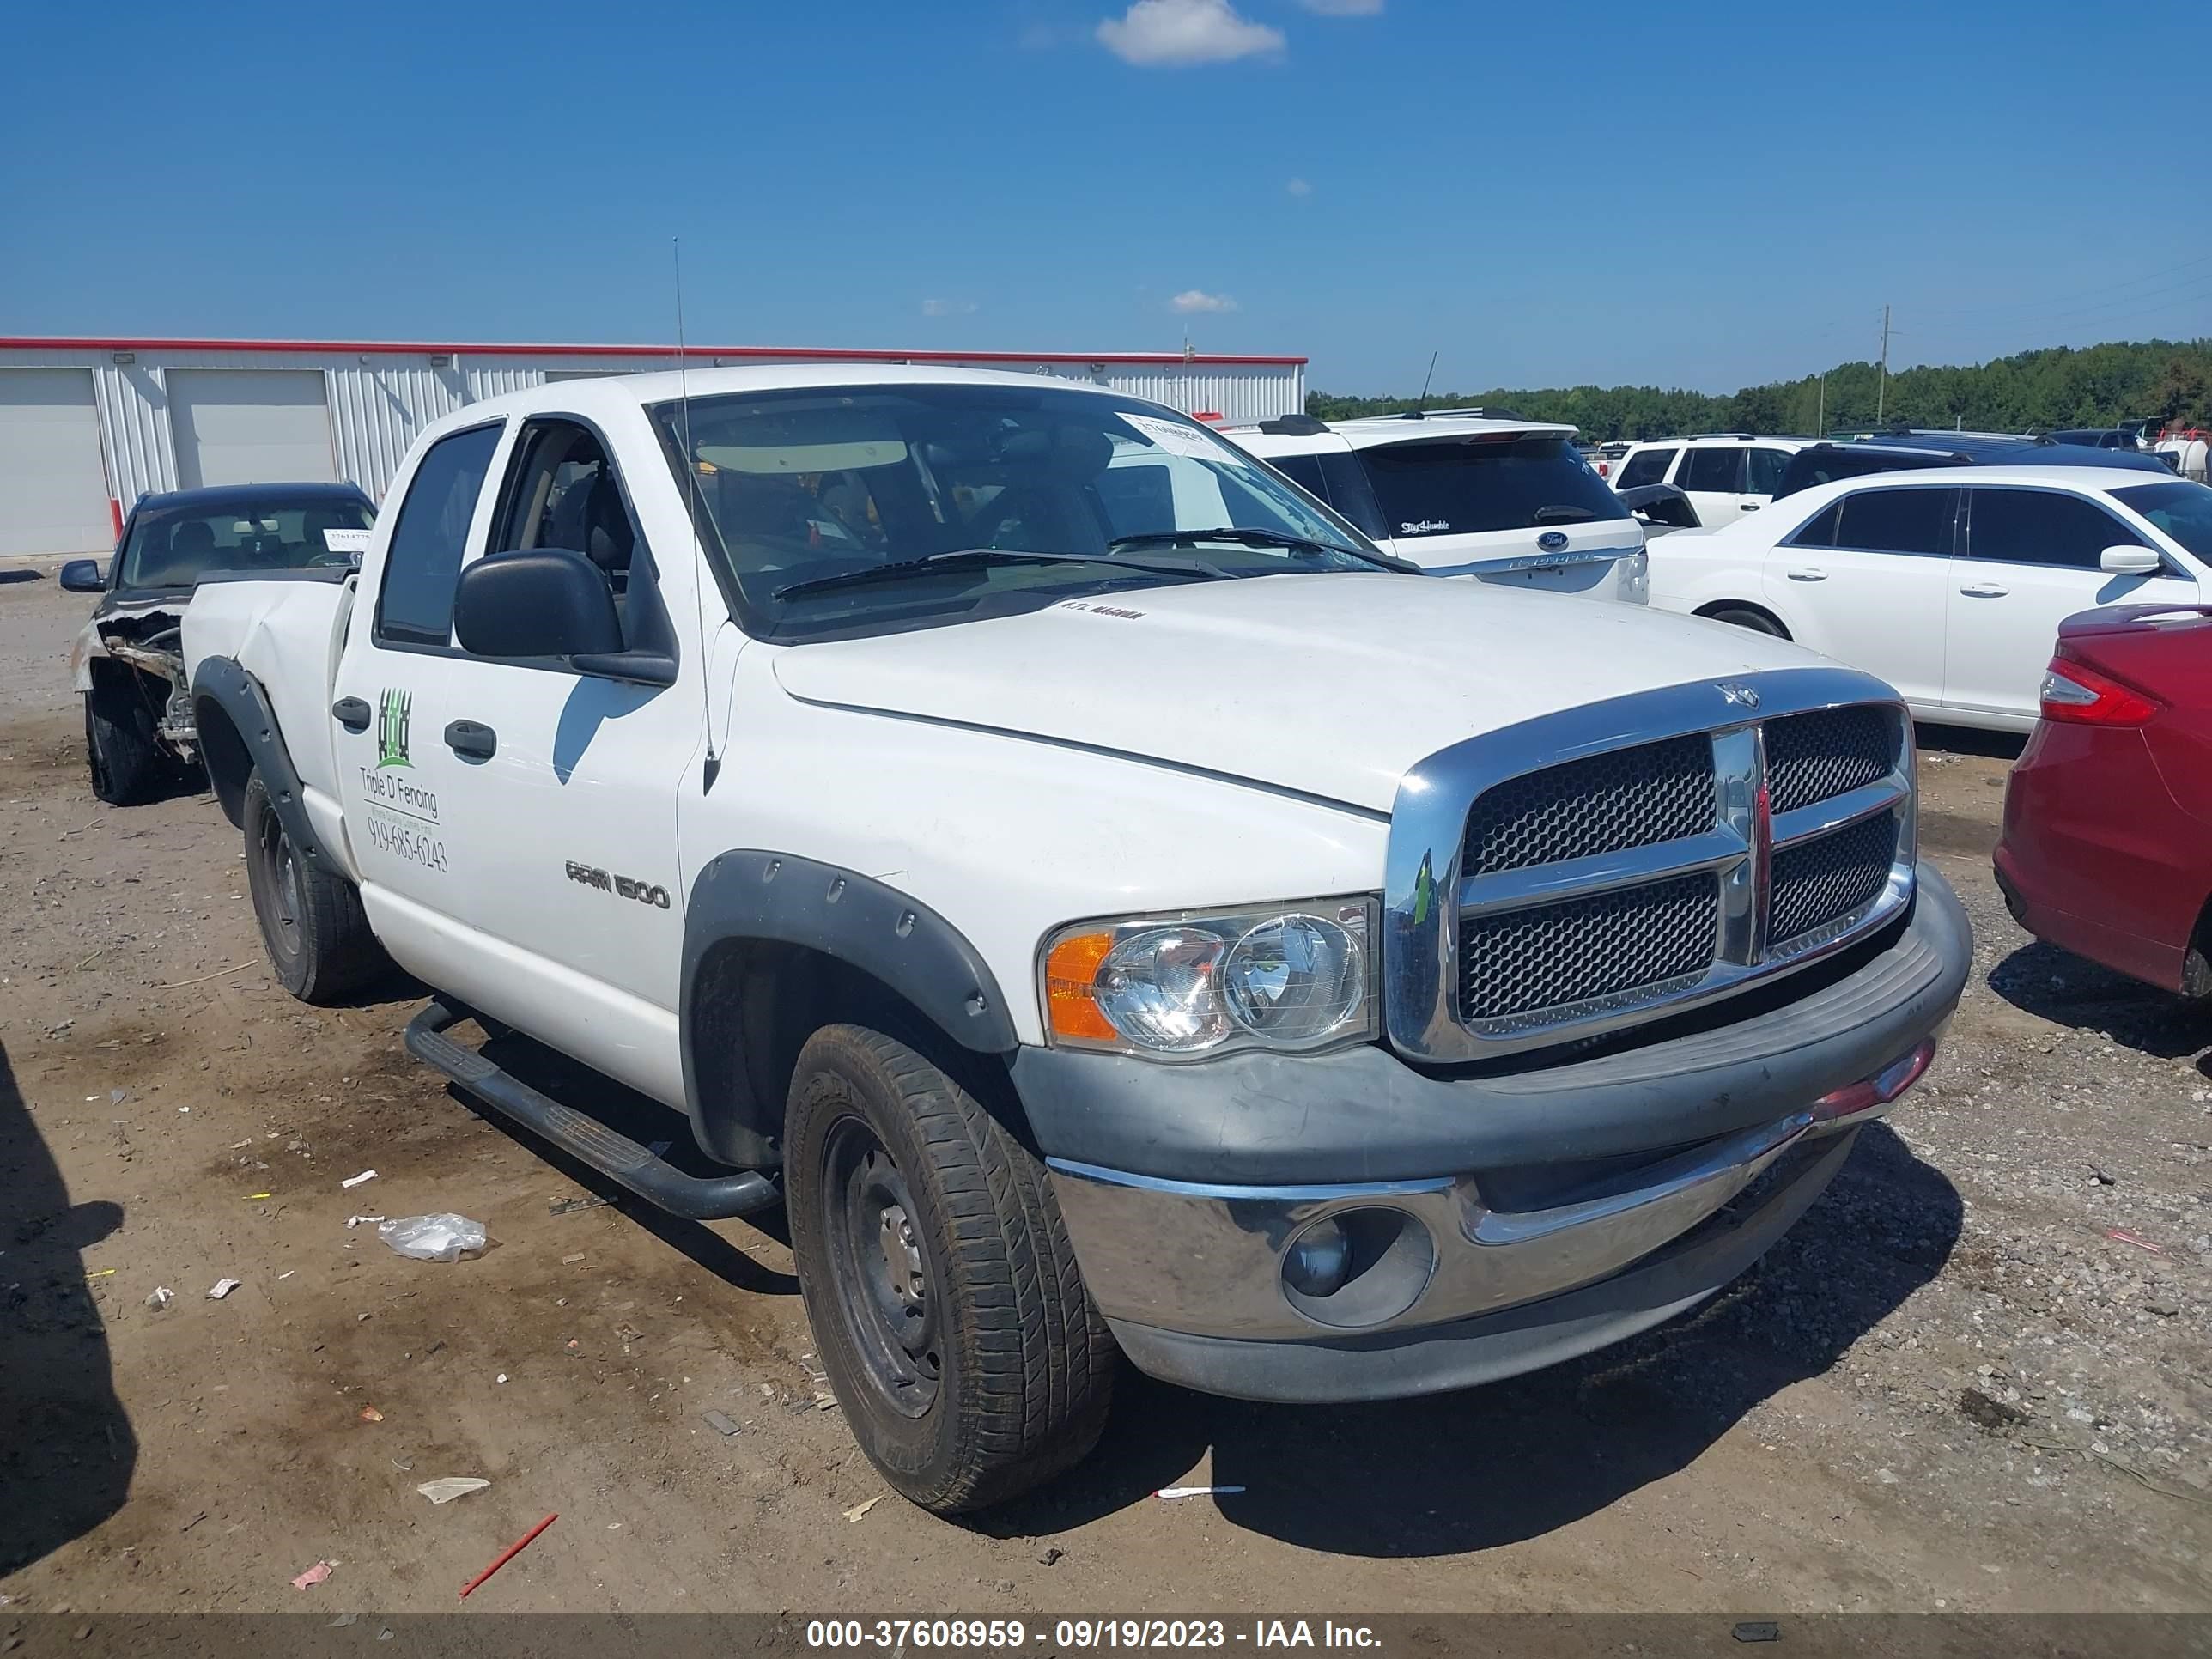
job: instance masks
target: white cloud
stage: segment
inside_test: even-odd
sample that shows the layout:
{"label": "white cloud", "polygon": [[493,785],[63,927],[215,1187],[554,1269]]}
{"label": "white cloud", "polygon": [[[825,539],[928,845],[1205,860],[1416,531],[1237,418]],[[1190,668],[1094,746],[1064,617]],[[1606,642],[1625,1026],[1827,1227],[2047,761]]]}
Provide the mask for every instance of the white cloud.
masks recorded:
{"label": "white cloud", "polygon": [[1287,193],[1295,198],[1304,198],[1313,194],[1313,186],[1303,178],[1294,177],[1287,181],[1285,187]]}
{"label": "white cloud", "polygon": [[1298,0],[1306,10],[1320,15],[1336,16],[1360,16],[1378,15],[1384,9],[1385,0]]}
{"label": "white cloud", "polygon": [[1095,30],[1097,40],[1122,60],[1139,66],[1176,66],[1232,60],[1249,56],[1279,53],[1285,43],[1279,31],[1238,15],[1228,0],[1134,0],[1122,18],[1102,21]]}
{"label": "white cloud", "polygon": [[1170,308],[1180,313],[1217,313],[1231,312],[1238,308],[1237,301],[1224,295],[1209,294],[1196,288],[1176,295],[1169,302]]}
{"label": "white cloud", "polygon": [[939,318],[974,313],[978,308],[975,302],[934,298],[927,298],[921,301],[921,311],[925,317]]}

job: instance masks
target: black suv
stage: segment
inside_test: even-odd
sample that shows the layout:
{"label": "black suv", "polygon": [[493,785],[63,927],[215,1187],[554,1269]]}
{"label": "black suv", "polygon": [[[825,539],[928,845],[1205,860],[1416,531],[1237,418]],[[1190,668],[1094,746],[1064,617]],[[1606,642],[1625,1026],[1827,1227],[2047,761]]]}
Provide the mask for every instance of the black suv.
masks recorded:
{"label": "black suv", "polygon": [[2114,467],[2165,473],[2169,470],[2155,457],[2136,452],[2097,448],[2042,438],[1985,434],[1917,432],[1813,444],[1797,452],[1787,463],[1773,496],[1777,500],[1816,485],[1886,471],[1975,465]]}

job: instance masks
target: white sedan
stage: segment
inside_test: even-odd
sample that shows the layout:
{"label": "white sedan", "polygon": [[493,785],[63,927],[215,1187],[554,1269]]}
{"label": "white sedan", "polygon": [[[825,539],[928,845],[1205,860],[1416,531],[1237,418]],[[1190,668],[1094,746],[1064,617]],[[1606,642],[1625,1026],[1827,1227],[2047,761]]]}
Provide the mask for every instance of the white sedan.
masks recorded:
{"label": "white sedan", "polygon": [[1709,533],[1681,532],[1650,544],[1650,604],[1785,636],[1891,682],[1923,719],[1998,729],[2028,731],[2038,718],[2039,685],[2061,619],[2081,611],[2118,603],[2194,604],[2212,600],[2212,487],[2136,472],[2049,466],[1966,467],[1884,473],[1824,485],[1783,498],[1765,512]]}

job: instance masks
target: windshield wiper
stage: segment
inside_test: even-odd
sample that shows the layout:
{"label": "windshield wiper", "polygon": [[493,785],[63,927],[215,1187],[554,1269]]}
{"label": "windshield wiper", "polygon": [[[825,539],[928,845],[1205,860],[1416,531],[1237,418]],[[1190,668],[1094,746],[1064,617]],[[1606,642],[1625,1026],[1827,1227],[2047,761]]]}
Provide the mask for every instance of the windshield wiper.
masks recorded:
{"label": "windshield wiper", "polygon": [[1590,508],[1569,505],[1552,505],[1538,508],[1531,514],[1531,523],[1537,524],[1589,521],[1596,519],[1599,515]]}
{"label": "windshield wiper", "polygon": [[1233,526],[1207,529],[1150,532],[1115,537],[1107,544],[1110,551],[1128,545],[1154,544],[1193,545],[1205,542],[1224,542],[1254,547],[1277,547],[1295,552],[1351,556],[1368,563],[1401,570],[1416,570],[1419,567],[1382,553],[1365,551],[1343,544],[1257,528]]}
{"label": "windshield wiper", "polygon": [[1093,564],[1163,575],[1203,580],[1219,580],[1222,573],[1201,566],[1166,564],[1115,558],[1104,556],[976,548],[951,550],[795,582],[774,590],[773,598],[777,599],[852,586],[862,586],[931,572],[1000,565],[1046,564]]}

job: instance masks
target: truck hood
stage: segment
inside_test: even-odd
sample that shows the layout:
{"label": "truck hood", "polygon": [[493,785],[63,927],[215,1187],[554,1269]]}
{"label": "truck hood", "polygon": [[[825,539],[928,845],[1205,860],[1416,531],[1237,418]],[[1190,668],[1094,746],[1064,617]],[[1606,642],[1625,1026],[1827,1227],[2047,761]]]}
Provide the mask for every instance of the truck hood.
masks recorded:
{"label": "truck hood", "polygon": [[1014,733],[1215,773],[1387,813],[1405,771],[1430,754],[1464,738],[1564,708],[1663,686],[1802,665],[1813,659],[1803,648],[1741,629],[1624,605],[1410,576],[1309,574],[1190,584],[1062,602],[1031,613],[888,635],[789,647],[774,664],[780,686],[803,702]]}

